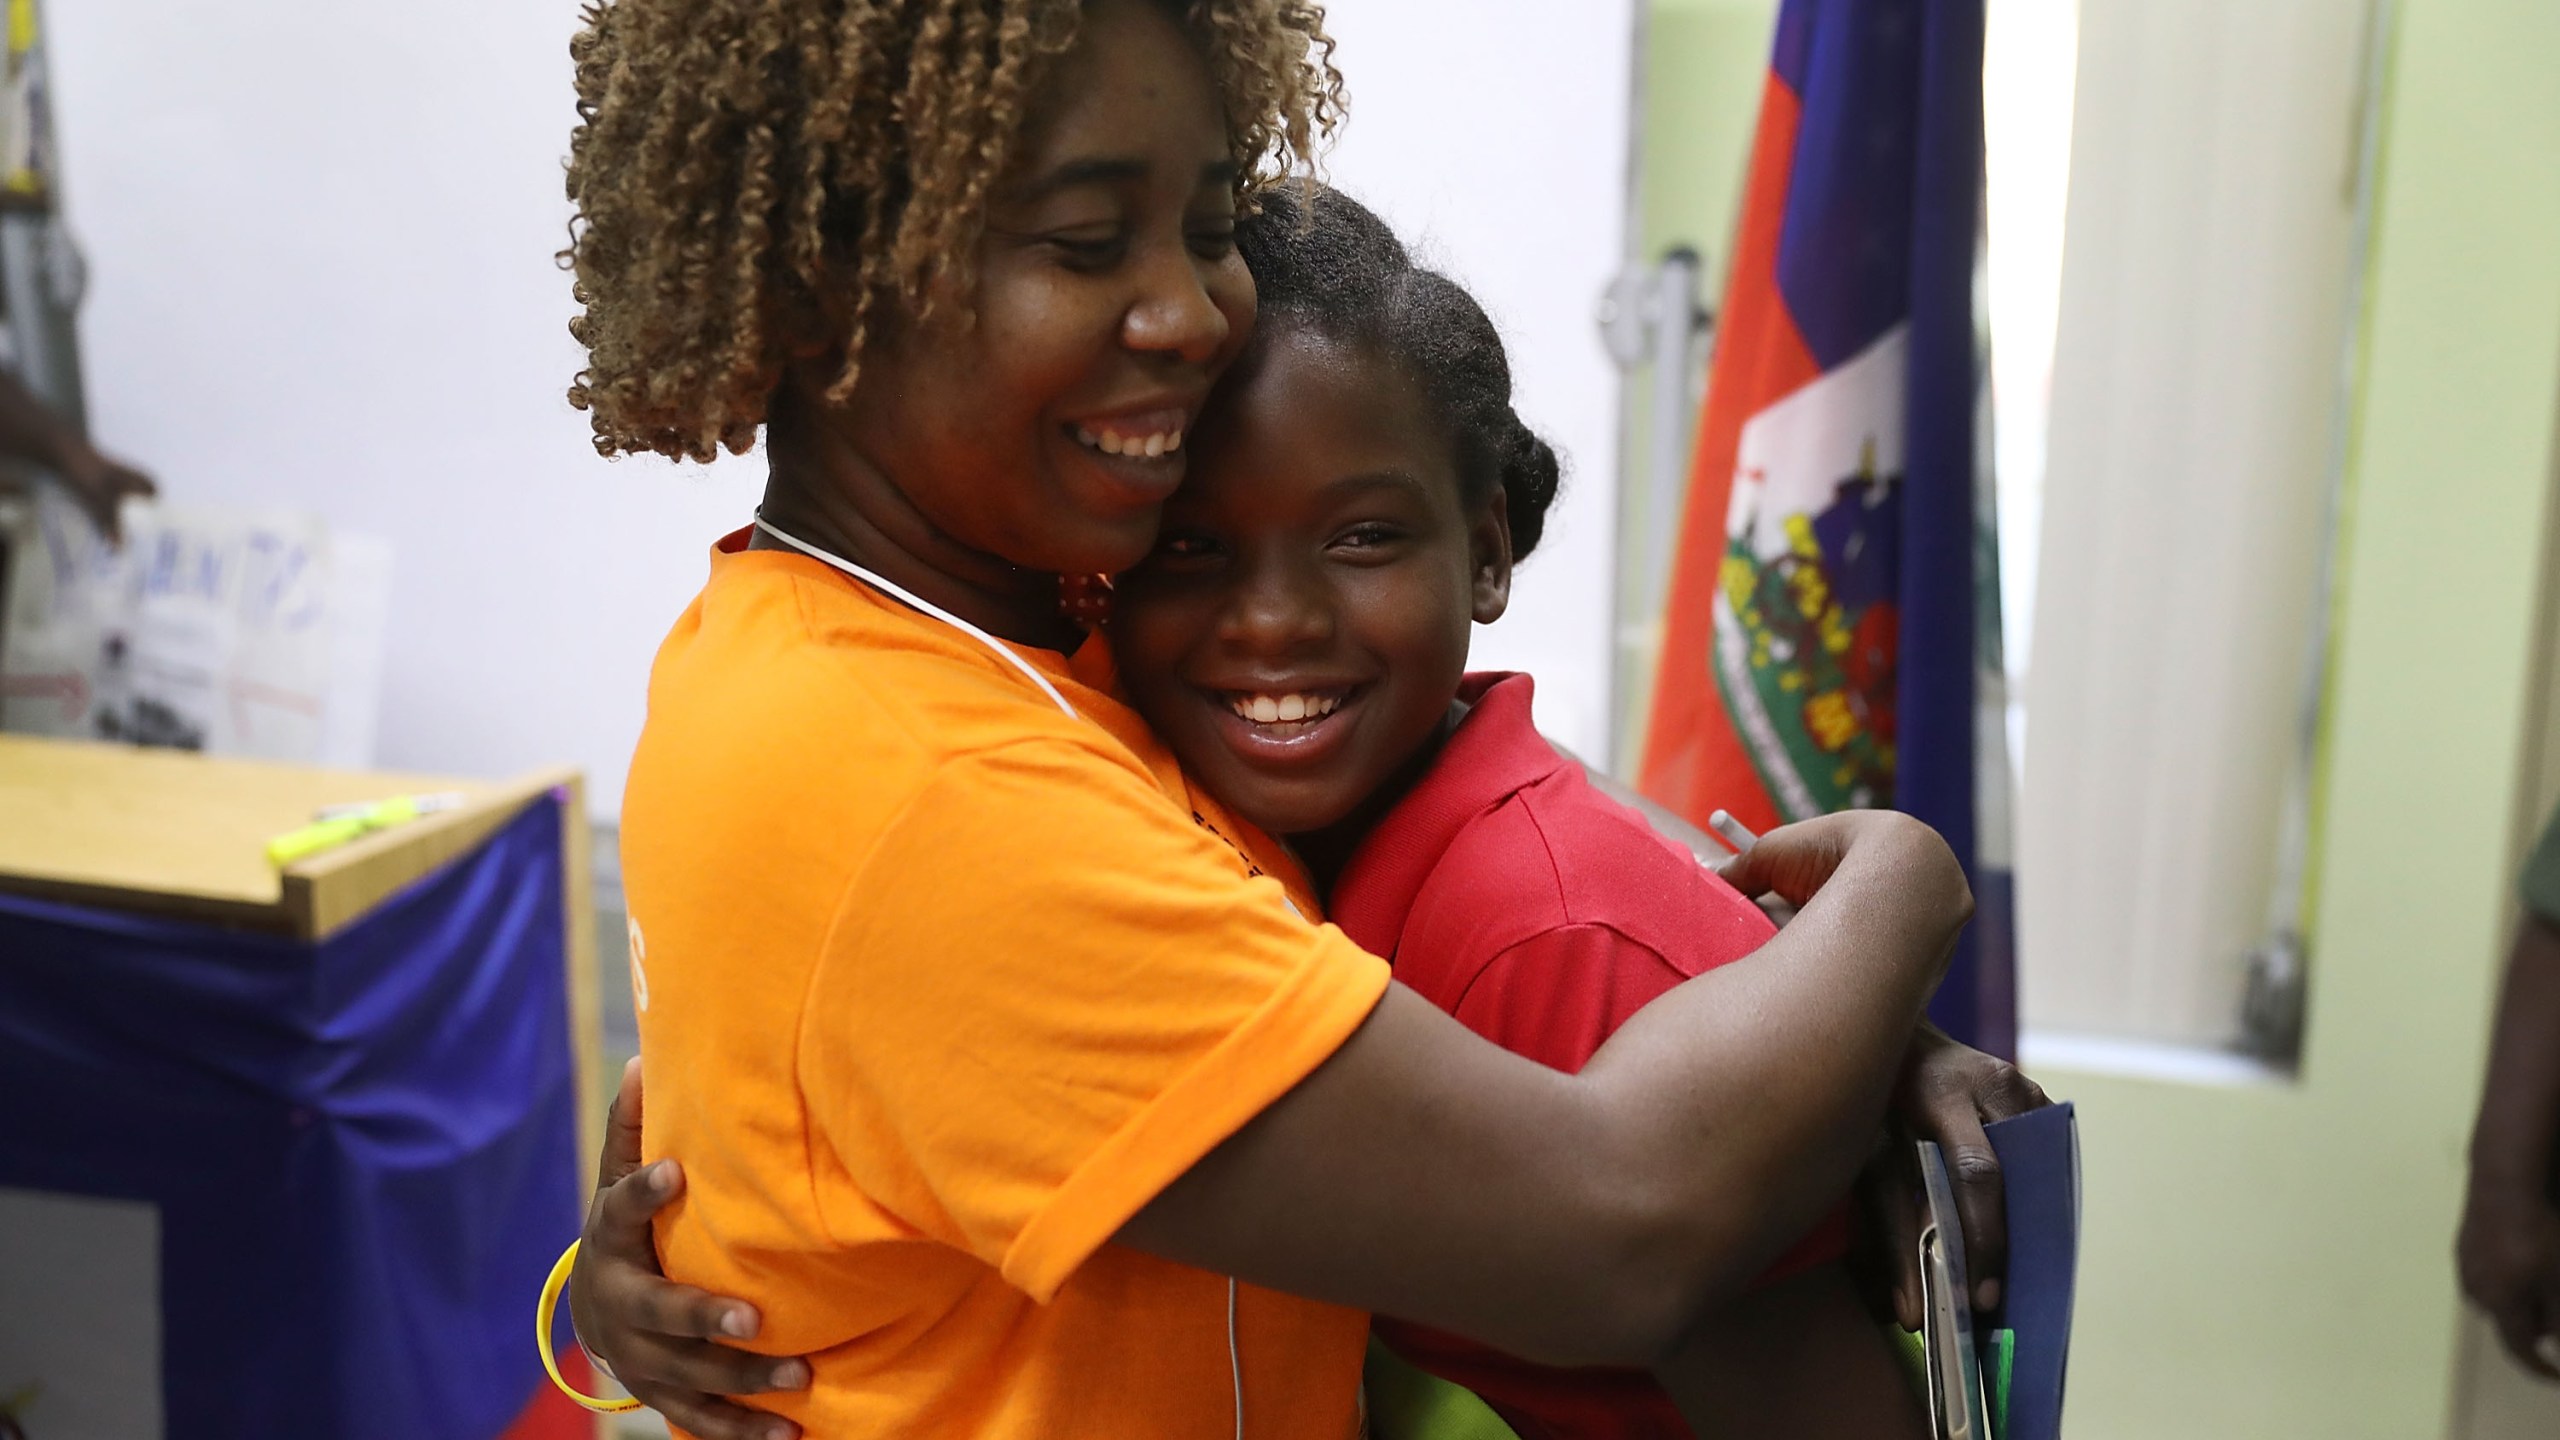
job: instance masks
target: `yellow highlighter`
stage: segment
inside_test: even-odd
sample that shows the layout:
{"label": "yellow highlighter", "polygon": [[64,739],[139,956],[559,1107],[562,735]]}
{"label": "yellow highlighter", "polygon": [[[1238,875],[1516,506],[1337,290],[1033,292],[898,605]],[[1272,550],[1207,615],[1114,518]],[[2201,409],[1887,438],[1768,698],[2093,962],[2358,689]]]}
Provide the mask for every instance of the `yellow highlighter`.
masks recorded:
{"label": "yellow highlighter", "polygon": [[312,823],[272,838],[266,846],[267,857],[279,868],[353,840],[368,833],[460,806],[468,798],[457,791],[428,794],[396,796],[376,801],[327,807],[317,812]]}

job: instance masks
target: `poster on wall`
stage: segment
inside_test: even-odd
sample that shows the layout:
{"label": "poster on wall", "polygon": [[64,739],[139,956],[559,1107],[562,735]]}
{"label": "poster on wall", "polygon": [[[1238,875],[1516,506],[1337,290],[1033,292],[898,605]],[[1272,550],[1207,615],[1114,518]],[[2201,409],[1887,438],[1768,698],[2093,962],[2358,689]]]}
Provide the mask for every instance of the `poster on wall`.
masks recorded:
{"label": "poster on wall", "polygon": [[14,539],[0,661],[0,729],[349,768],[370,766],[381,684],[391,565],[390,549],[380,541],[333,531],[314,516],[155,506],[130,507],[124,547],[109,548],[67,499],[42,487]]}
{"label": "poster on wall", "polygon": [[52,180],[56,168],[49,91],[35,0],[6,0],[5,53],[0,55],[0,194],[19,204],[45,204],[51,202]]}

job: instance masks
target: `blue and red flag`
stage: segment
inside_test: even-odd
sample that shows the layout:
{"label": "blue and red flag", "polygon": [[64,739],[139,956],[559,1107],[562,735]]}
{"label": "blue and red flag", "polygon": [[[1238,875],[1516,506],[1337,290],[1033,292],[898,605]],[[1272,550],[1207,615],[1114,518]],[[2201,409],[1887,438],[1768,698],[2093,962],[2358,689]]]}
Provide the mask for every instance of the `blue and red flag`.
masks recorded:
{"label": "blue and red flag", "polygon": [[1976,435],[1985,371],[1974,297],[1981,220],[1983,0],[1784,0],[1695,454],[1640,776],[1643,791],[1695,820],[1723,807],[1756,829],[1843,808],[1894,805],[1937,827],[1973,875],[1979,908],[1931,1011],[1951,1035],[2002,1054],[2015,1049],[2008,890],[2005,848],[2005,761],[1999,757],[1997,590],[1987,465]]}

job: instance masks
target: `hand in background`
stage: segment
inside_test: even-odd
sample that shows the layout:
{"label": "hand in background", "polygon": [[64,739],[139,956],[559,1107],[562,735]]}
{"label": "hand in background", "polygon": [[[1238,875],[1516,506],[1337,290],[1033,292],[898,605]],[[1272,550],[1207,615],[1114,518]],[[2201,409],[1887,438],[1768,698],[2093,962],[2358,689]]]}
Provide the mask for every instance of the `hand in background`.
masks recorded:
{"label": "hand in background", "polygon": [[2522,1366],[2545,1379],[2560,1381],[2560,1213],[2536,1185],[2496,1185],[2475,1177],[2468,1194],[2457,1246],[2459,1274],[2464,1293],[2491,1316],[2507,1349]]}
{"label": "hand in background", "polygon": [[2560,1173],[2560,1037],[2560,899],[2552,893],[2560,871],[2560,819],[2555,819],[2532,863],[2527,912],[2513,942],[2494,1027],[2488,1071],[2469,1148],[2469,1175],[2457,1251],[2458,1273],[2464,1293],[2487,1312],[2516,1361],[2541,1378],[2560,1381],[2560,1190],[2553,1185]]}
{"label": "hand in background", "polygon": [[118,507],[127,496],[148,497],[156,495],[156,484],[142,471],[104,455],[92,445],[77,425],[45,405],[16,373],[0,368],[0,453],[52,472],[61,479],[76,502],[112,543],[121,543]]}
{"label": "hand in background", "polygon": [[157,495],[156,483],[144,472],[107,456],[81,441],[68,448],[56,467],[74,499],[111,543],[122,543],[118,508],[127,497],[150,498]]}

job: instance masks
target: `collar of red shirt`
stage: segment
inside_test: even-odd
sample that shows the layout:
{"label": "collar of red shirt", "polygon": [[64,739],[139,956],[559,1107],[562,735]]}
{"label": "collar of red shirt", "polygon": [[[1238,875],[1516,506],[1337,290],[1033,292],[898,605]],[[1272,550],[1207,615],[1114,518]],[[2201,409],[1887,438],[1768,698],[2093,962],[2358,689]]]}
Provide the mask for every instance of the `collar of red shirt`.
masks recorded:
{"label": "collar of red shirt", "polygon": [[1535,728],[1532,717],[1533,681],[1526,673],[1486,672],[1466,676],[1458,696],[1471,707],[1427,771],[1362,841],[1342,873],[1329,904],[1328,917],[1368,952],[1391,959],[1405,918],[1439,860],[1467,825],[1487,810],[1571,764]]}

